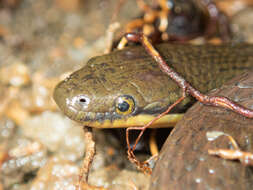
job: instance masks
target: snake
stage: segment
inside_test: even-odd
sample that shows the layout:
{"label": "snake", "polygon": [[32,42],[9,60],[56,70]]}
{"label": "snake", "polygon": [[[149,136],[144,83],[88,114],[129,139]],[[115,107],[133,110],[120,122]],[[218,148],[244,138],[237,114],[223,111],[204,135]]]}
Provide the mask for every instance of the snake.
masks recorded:
{"label": "snake", "polygon": [[[98,128],[122,128],[142,126],[167,109],[173,103],[182,96],[182,91],[175,82],[162,72],[155,61],[146,52],[143,47],[136,46],[131,46],[123,49],[114,51],[108,54],[91,58],[83,67],[70,75],[56,86],[54,92],[54,100],[64,114],[73,120],[87,126]],[[208,45],[173,44],[165,43],[154,46],[166,61],[168,65],[185,78],[190,84],[201,92],[205,93],[213,89],[218,88],[228,80],[244,72],[253,68],[253,45],[242,43],[236,44]],[[152,128],[173,126],[183,117],[183,113],[196,101],[192,98],[188,96],[168,114],[151,125]]]}

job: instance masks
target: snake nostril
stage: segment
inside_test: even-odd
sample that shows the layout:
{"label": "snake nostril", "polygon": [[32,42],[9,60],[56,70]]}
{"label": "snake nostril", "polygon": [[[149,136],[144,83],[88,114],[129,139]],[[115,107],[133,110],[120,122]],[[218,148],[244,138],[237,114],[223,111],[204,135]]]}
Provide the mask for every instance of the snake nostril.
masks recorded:
{"label": "snake nostril", "polygon": [[83,103],[86,103],[86,99],[84,98],[80,98],[79,101]]}
{"label": "snake nostril", "polygon": [[85,109],[87,108],[90,102],[90,99],[85,95],[79,95],[75,97],[74,96],[73,101],[76,105],[80,106],[80,108]]}

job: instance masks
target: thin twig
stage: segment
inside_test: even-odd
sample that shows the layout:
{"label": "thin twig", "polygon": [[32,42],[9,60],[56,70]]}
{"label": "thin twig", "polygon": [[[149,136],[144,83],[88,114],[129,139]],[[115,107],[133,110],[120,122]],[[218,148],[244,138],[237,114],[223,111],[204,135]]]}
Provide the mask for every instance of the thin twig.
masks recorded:
{"label": "thin twig", "polygon": [[142,44],[150,55],[154,58],[161,69],[164,73],[165,73],[172,79],[181,87],[184,92],[189,94],[196,98],[199,101],[204,104],[209,105],[226,108],[238,113],[244,116],[249,118],[253,118],[253,110],[240,105],[225,97],[219,96],[210,96],[203,94],[193,87],[181,76],[171,68],[167,65],[165,61],[158,52],[157,52],[149,41],[147,37],[142,34],[133,33],[129,33],[124,36],[130,41],[137,42],[143,43]]}
{"label": "thin twig", "polygon": [[230,160],[238,160],[245,165],[248,165],[253,166],[253,153],[249,152],[241,151],[238,145],[233,137],[229,135],[224,135],[228,137],[230,141],[234,148],[234,150],[230,149],[209,149],[208,152],[211,155],[219,156],[219,157]]}
{"label": "thin twig", "polygon": [[80,170],[79,176],[79,180],[76,189],[79,190],[106,190],[102,187],[98,187],[89,185],[88,183],[88,179],[89,171],[95,155],[96,150],[95,149],[95,141],[93,140],[92,129],[92,128],[84,126],[85,127],[83,127],[86,144],[85,153],[85,157],[82,164],[82,168]]}
{"label": "thin twig", "polygon": [[[177,83],[182,90],[182,97],[177,100],[174,104],[170,105],[167,110],[156,117],[151,121],[144,126],[140,128],[136,127],[127,128],[126,133],[126,139],[128,147],[128,157],[130,161],[136,164],[139,169],[143,170],[148,172],[145,173],[150,173],[151,169],[147,165],[147,163],[143,163],[137,160],[135,156],[133,151],[135,150],[136,146],[144,132],[151,124],[165,115],[173,108],[182,101],[186,96],[186,94],[190,94],[203,104],[209,105],[226,108],[238,113],[244,116],[249,118],[253,118],[253,110],[244,107],[232,101],[225,97],[217,96],[210,96],[203,94],[193,87],[181,76],[166,64],[165,60],[161,56],[154,48],[151,43],[145,35],[138,33],[126,33],[125,38],[129,41],[142,43],[147,52],[152,56],[157,63],[161,70],[169,76],[173,80]],[[141,130],[141,131],[135,142],[134,146],[131,149],[129,141],[129,130]]]}
{"label": "thin twig", "polygon": [[[165,115],[169,112],[170,112],[172,108],[173,108],[182,101],[185,97],[185,94],[184,91],[182,97],[177,100],[176,102],[169,106],[167,110],[156,117],[148,123],[142,127],[131,127],[127,128],[126,133],[126,140],[128,147],[128,152],[127,150],[129,160],[133,163],[135,163],[139,169],[143,171],[144,173],[151,174],[152,171],[149,166],[148,162],[141,162],[135,157],[134,152],[135,149],[140,139],[144,132],[151,124]],[[131,148],[129,140],[129,131],[131,130],[141,130],[141,131],[137,138],[133,147]]]}

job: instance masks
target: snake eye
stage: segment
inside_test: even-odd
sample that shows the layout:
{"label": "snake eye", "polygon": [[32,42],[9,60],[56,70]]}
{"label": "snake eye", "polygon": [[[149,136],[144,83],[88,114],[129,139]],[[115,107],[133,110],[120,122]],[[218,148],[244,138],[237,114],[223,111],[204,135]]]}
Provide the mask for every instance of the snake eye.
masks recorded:
{"label": "snake eye", "polygon": [[133,112],[135,108],[135,103],[132,97],[128,95],[123,95],[125,96],[121,96],[117,98],[116,103],[116,112],[121,115],[127,115]]}

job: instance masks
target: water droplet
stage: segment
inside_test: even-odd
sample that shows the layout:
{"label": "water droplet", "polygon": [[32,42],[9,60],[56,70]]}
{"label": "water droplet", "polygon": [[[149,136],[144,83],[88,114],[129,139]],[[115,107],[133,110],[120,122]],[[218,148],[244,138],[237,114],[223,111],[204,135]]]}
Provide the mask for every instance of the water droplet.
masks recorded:
{"label": "water droplet", "polygon": [[209,169],[209,173],[212,174],[216,173],[215,172],[215,170],[211,169]]}
{"label": "water droplet", "polygon": [[206,135],[208,141],[212,141],[217,139],[219,136],[224,135],[225,135],[225,133],[221,131],[209,131],[211,132],[207,132]]}
{"label": "water droplet", "polygon": [[202,181],[202,179],[200,178],[196,178],[195,181],[197,183],[201,183]]}

